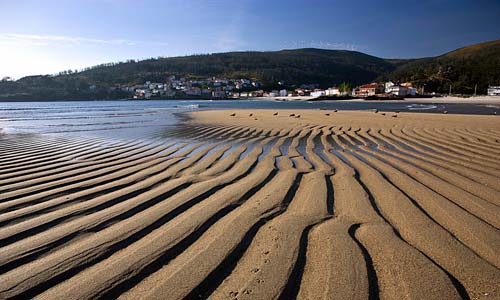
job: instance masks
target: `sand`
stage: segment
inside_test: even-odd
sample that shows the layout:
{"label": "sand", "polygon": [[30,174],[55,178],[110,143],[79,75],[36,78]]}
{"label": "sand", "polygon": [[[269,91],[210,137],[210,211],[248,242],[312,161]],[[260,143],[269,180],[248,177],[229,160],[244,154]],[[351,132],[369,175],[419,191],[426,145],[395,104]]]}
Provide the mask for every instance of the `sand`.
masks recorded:
{"label": "sand", "polygon": [[[491,105],[496,107],[500,106],[500,96],[488,96],[482,95],[480,96],[469,96],[465,97],[451,96],[438,97],[426,98],[407,98],[403,100],[365,100],[361,98],[356,99],[342,100],[320,100],[327,102],[359,102],[392,103],[410,103],[433,104],[449,104],[453,103],[460,104],[474,104]],[[262,97],[248,98],[254,100],[261,100],[268,101],[272,100],[279,101],[304,101],[313,100],[317,97],[306,96],[284,97]]]}
{"label": "sand", "polygon": [[4,135],[0,137],[0,299],[463,299],[500,299],[500,117],[488,116],[371,112],[231,110],[193,112],[189,121],[164,133],[181,137],[183,142],[166,144],[158,141],[121,141],[91,138]]}
{"label": "sand", "polygon": [[486,105],[496,107],[500,107],[500,96],[473,96],[467,97],[447,96],[442,97],[424,98],[407,98],[404,100],[374,100],[368,101],[361,99],[341,100],[347,102],[374,102],[381,103],[379,102],[392,103],[403,103],[407,102],[411,103],[430,104],[475,104]]}

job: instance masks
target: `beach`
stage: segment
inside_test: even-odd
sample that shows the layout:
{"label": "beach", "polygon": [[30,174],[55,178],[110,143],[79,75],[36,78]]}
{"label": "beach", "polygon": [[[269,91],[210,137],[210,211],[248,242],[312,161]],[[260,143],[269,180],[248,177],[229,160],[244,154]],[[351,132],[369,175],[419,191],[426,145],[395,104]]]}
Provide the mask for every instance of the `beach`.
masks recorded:
{"label": "beach", "polygon": [[[421,98],[407,98],[404,100],[372,100],[376,102],[397,103],[402,103],[407,102],[427,104],[429,103],[444,104],[480,104],[500,106],[500,96],[472,96],[468,97],[446,96],[443,97]],[[353,102],[366,101],[362,99],[354,99],[352,100],[344,100],[347,101],[355,101]]]}
{"label": "beach", "polygon": [[[500,106],[500,96],[483,96],[470,96],[466,97],[450,96],[439,97],[421,98],[406,98],[403,100],[367,100],[360,98],[356,99],[342,100],[322,100],[320,101],[333,102],[350,102],[354,103],[359,102],[390,103],[409,103],[432,104],[430,103],[439,104],[478,104],[493,105]],[[274,101],[315,101],[316,98],[311,96],[303,96],[281,97],[265,97],[249,98],[253,100]]]}
{"label": "beach", "polygon": [[440,114],[378,111],[220,109],[184,113],[183,123],[171,127],[161,124],[162,136],[173,136],[173,140],[145,139],[115,139],[105,136],[30,134],[0,134],[0,299],[352,299],[500,299],[500,116]]}

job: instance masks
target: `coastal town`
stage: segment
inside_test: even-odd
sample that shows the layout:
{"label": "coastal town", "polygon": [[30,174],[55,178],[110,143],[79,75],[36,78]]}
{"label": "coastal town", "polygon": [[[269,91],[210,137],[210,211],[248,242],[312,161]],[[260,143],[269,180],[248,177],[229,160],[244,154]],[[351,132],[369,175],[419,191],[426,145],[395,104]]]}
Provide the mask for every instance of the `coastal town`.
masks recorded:
{"label": "coastal town", "polygon": [[[310,98],[347,97],[384,99],[412,97],[421,97],[427,94],[424,87],[416,87],[410,82],[397,83],[393,82],[373,82],[354,87],[344,83],[339,86],[334,86],[327,88],[320,88],[318,84],[303,84],[297,87],[291,87],[280,81],[274,89],[265,89],[264,85],[258,80],[244,78],[234,79],[223,78],[191,79],[171,75],[163,82],[155,82],[147,81],[143,84],[127,86],[117,86],[110,88],[110,91],[119,91],[129,94],[131,99],[185,98],[206,99],[241,99],[262,97],[267,98],[302,98],[306,97]],[[490,86],[486,93],[491,96],[500,95],[500,86]],[[90,85],[91,89],[96,87]]]}

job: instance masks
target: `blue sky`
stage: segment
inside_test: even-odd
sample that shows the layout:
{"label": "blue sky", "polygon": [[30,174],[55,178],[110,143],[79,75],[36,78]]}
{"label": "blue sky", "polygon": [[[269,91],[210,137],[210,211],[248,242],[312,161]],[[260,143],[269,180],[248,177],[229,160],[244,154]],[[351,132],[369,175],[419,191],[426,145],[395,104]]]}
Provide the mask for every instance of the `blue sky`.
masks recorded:
{"label": "blue sky", "polygon": [[418,0],[398,1],[388,0],[376,1],[360,0],[356,1],[284,0],[241,0],[237,1],[217,0],[50,0],[0,0],[0,77],[11,76],[18,78],[31,74],[46,74],[68,69],[77,69],[101,63],[161,56],[170,56],[244,50],[273,50],[308,47],[356,50],[380,57],[393,58],[421,57],[438,55],[465,45],[489,40],[500,39],[500,0]]}

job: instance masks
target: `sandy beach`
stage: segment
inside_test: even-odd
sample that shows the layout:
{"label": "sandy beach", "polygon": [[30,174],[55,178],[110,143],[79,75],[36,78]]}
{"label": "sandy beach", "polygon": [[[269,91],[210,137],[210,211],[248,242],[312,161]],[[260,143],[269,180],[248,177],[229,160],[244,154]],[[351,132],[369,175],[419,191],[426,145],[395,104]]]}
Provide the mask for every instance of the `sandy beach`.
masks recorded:
{"label": "sandy beach", "polygon": [[[464,97],[448,96],[443,97],[425,98],[408,98],[404,100],[373,100],[376,102],[385,102],[390,103],[407,102],[427,104],[428,103],[444,104],[448,103],[469,104],[478,104],[493,105],[500,106],[500,96],[478,96]],[[355,99],[351,100],[345,100],[348,101],[356,101],[354,102],[362,101],[366,101],[361,99]]]}
{"label": "sandy beach", "polygon": [[[322,100],[322,101],[345,102],[364,102],[387,103],[402,103],[409,102],[414,103],[431,104],[429,103],[440,104],[454,103],[461,104],[485,104],[496,105],[500,106],[500,96],[486,96],[481,96],[460,97],[454,96],[436,97],[430,98],[407,98],[403,100],[366,100],[359,98],[360,99],[338,100]],[[315,99],[315,97],[307,96],[298,96],[294,97],[267,97],[249,98],[255,100],[268,100],[291,101],[310,101]]]}
{"label": "sandy beach", "polygon": [[323,110],[219,110],[193,112],[185,123],[164,132],[185,140],[168,144],[150,140],[117,140],[85,137],[40,135],[0,135],[0,299],[269,299],[500,299],[500,116],[494,116]]}

